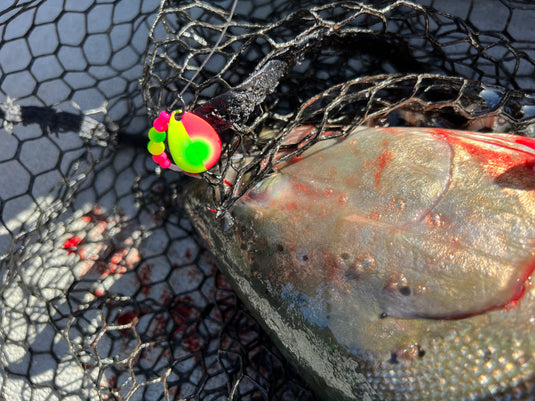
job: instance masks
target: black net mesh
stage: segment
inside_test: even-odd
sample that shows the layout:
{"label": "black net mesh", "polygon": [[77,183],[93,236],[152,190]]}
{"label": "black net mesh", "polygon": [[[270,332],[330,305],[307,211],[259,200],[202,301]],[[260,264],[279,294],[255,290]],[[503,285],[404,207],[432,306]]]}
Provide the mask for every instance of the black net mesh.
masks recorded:
{"label": "black net mesh", "polygon": [[[275,156],[294,157],[320,139],[343,134],[357,124],[442,126],[483,131],[505,131],[534,137],[535,51],[531,26],[535,15],[535,6],[529,1],[430,1],[424,6],[404,1],[345,2],[295,1],[168,1],[144,0],[27,0],[0,7],[0,116],[2,120],[0,160],[0,252],[1,256],[0,393],[4,399],[69,400],[90,399],[311,400],[315,398],[240,303],[215,265],[209,252],[196,239],[181,206],[182,185],[188,178],[174,172],[157,173],[145,149],[147,125],[159,111],[178,104],[205,117],[217,127],[225,143],[220,163],[202,177],[209,182],[221,215],[251,186],[272,170]],[[297,144],[285,140],[297,125],[313,125]],[[233,175],[232,186],[222,180]]]}
{"label": "black net mesh", "polygon": [[[404,1],[380,2],[374,6],[351,2],[342,2],[317,5],[312,2],[298,1],[270,8],[269,4],[243,5],[230,16],[231,4],[194,3],[178,7],[171,2],[164,4],[151,31],[142,84],[144,97],[151,117],[178,99],[209,121],[222,132],[232,131],[226,139],[227,151],[218,168],[204,175],[217,189],[216,199],[220,199],[219,212],[224,212],[249,188],[272,170],[274,157],[286,137],[297,126],[311,124],[316,126],[285,158],[294,157],[325,136],[342,135],[357,124],[446,126],[463,129],[508,131],[530,135],[533,121],[533,83],[534,61],[529,39],[518,31],[533,11],[519,5],[517,10],[508,2],[488,2],[487,9],[476,1],[467,8],[465,18]],[[230,170],[236,170],[236,182],[233,188],[222,184],[222,179]],[[499,21],[493,21],[489,13],[500,13]],[[243,156],[253,156],[253,161],[243,162]],[[267,141],[266,131],[277,132]],[[465,6],[458,5],[456,11],[461,12]]]}

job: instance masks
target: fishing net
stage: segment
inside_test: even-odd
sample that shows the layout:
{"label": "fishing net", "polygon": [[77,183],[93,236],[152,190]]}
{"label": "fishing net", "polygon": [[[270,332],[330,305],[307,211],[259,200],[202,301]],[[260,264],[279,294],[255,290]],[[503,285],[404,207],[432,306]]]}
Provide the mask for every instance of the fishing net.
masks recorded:
{"label": "fishing net", "polygon": [[535,52],[531,30],[535,7],[530,1],[479,1],[410,3],[406,1],[389,2],[249,1],[63,0],[16,1],[0,10],[0,116],[2,120],[0,160],[0,252],[1,256],[0,393],[3,399],[84,399],[315,400],[314,396],[243,307],[216,266],[209,251],[197,240],[182,208],[183,184],[191,179],[173,171],[159,171],[146,152],[146,132],[150,122],[164,109],[184,107],[206,118],[218,129],[225,147],[219,163],[200,177],[208,182],[216,213],[223,216],[246,190],[275,168],[278,159],[296,157],[317,141],[349,132],[356,125],[400,125],[437,126],[491,132],[500,130],[534,137]]}

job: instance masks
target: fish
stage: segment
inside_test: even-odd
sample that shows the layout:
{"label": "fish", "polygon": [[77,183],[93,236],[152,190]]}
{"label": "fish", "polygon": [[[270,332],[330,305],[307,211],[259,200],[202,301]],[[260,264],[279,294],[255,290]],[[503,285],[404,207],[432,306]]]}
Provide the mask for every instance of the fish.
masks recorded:
{"label": "fish", "polygon": [[186,189],[185,206],[198,230],[245,305],[265,328],[285,355],[323,400],[535,400],[535,287],[532,282],[535,260],[535,140],[510,134],[490,134],[434,128],[356,127],[345,137],[319,141],[298,157],[276,164],[274,171],[246,193],[222,219],[211,211],[214,201],[207,196],[207,185],[198,181]]}

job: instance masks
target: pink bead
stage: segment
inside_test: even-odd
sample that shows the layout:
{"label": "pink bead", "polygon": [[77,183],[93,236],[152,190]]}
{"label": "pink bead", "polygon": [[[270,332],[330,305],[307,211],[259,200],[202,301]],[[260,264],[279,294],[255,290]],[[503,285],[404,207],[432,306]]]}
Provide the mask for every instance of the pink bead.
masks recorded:
{"label": "pink bead", "polygon": [[168,122],[167,122],[163,120],[160,117],[155,120],[153,125],[157,132],[163,132],[167,130],[168,128]]}
{"label": "pink bead", "polygon": [[160,165],[163,168],[169,168],[169,167],[171,163],[169,159],[164,160],[161,164],[160,162]]}
{"label": "pink bead", "polygon": [[158,155],[153,155],[153,159],[156,163],[160,164],[166,160],[168,160],[167,156],[165,152],[162,153]]}
{"label": "pink bead", "polygon": [[167,124],[170,120],[170,117],[171,115],[165,111],[161,111],[159,115],[159,119],[166,122]]}

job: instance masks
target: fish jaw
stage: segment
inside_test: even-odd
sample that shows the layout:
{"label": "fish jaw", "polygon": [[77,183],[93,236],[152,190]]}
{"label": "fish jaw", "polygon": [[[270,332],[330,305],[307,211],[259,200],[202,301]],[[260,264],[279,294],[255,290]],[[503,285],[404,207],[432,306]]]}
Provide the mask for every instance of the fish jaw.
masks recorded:
{"label": "fish jaw", "polygon": [[[418,386],[422,399],[435,399],[441,387],[432,382],[433,373],[452,370],[443,387],[452,382],[450,399],[460,399],[510,390],[533,379],[534,345],[529,332],[533,324],[533,289],[528,279],[534,268],[535,213],[532,168],[535,157],[531,144],[517,144],[513,136],[487,136],[443,130],[360,129],[341,141],[325,141],[314,146],[296,163],[281,167],[279,172],[250,191],[232,210],[233,229],[223,231],[200,201],[188,201],[199,228],[216,251],[223,267],[239,288],[249,288],[241,294],[264,323],[279,315],[279,327],[302,328],[299,342],[282,339],[286,334],[266,324],[293,360],[309,360],[309,375],[321,370],[306,349],[321,349],[321,344],[337,344],[338,357],[331,368],[348,381],[350,389],[343,393],[348,400],[364,394],[381,399],[403,399],[406,392]],[[481,358],[473,358],[490,347],[496,361],[487,361],[486,383],[481,382]],[[330,376],[331,388],[346,388]],[[495,371],[515,372],[499,378]],[[264,302],[262,309],[250,302]],[[344,376],[340,371],[356,373]],[[471,364],[462,358],[476,360]]]}

